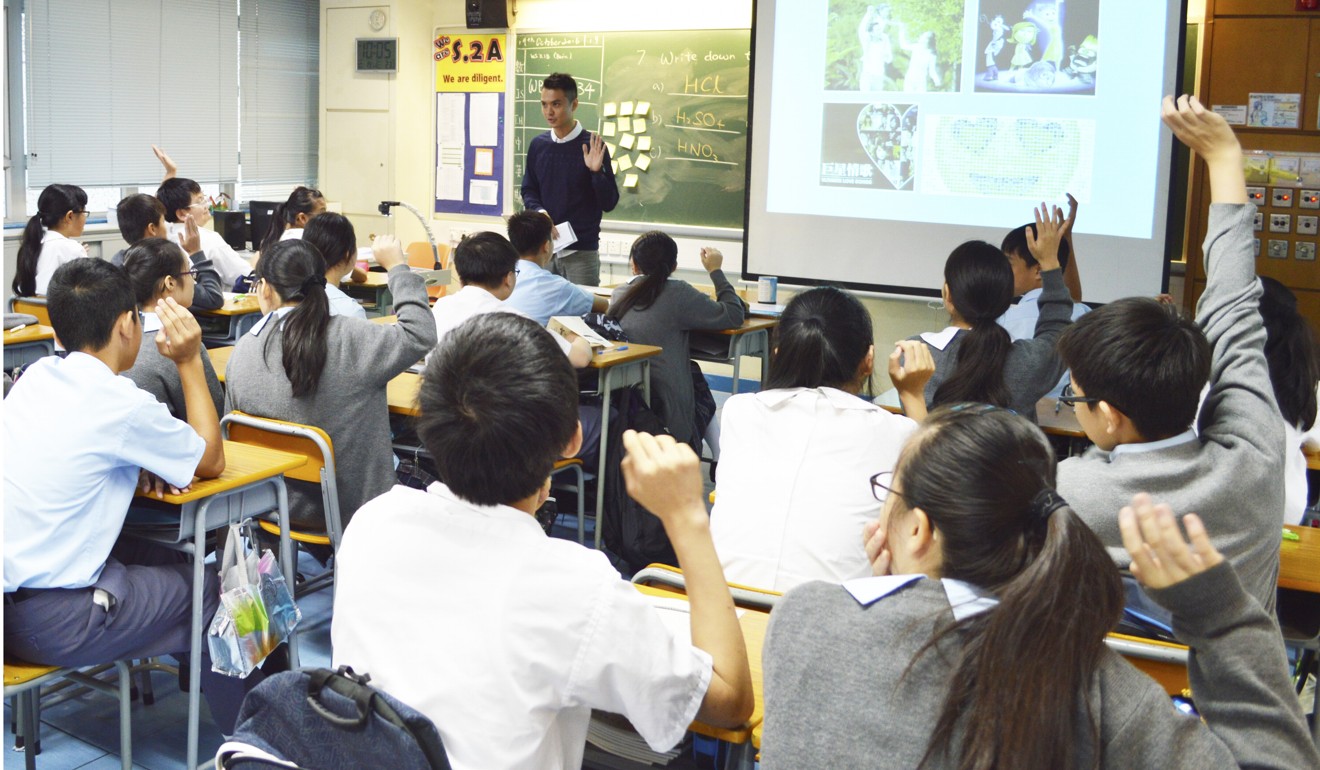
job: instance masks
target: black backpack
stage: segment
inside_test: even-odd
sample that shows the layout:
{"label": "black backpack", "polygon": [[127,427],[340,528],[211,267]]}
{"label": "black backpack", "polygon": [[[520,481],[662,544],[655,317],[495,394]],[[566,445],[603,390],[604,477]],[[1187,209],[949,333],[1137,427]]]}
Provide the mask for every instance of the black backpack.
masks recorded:
{"label": "black backpack", "polygon": [[606,496],[602,534],[606,548],[615,556],[615,566],[628,576],[652,563],[677,565],[676,555],[659,518],[630,497],[627,493],[620,466],[623,457],[622,434],[628,428],[657,435],[670,433],[661,418],[648,407],[637,387],[619,391],[619,419],[611,421],[605,483]]}

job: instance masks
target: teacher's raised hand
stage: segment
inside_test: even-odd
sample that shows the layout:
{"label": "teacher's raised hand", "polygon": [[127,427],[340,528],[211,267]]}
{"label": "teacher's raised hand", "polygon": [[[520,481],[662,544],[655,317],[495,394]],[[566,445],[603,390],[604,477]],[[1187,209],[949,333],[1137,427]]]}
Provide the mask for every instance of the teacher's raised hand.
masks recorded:
{"label": "teacher's raised hand", "polygon": [[605,149],[603,139],[597,134],[590,134],[589,145],[584,145],[583,150],[584,162],[588,169],[594,173],[598,172],[602,169],[605,156]]}

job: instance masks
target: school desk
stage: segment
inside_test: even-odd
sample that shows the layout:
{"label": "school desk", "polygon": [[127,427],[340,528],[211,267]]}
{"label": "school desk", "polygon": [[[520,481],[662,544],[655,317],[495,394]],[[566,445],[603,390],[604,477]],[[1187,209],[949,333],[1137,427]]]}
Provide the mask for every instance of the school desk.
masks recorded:
{"label": "school desk", "polygon": [[29,296],[27,297],[10,297],[7,303],[7,312],[27,314],[34,316],[38,319],[38,323],[49,326],[50,322],[46,296]]}
{"label": "school desk", "polygon": [[228,362],[234,350],[234,345],[227,345],[207,349],[207,352],[219,382],[224,383],[226,378],[226,370]]}
{"label": "school desk", "polygon": [[1320,593],[1320,528],[1287,525],[1284,529],[1297,535],[1299,540],[1282,539],[1280,547],[1280,568],[1278,582],[1280,588],[1296,590],[1313,593]]}
{"label": "school desk", "polygon": [[[289,508],[283,473],[303,463],[306,459],[300,455],[225,440],[224,447],[226,466],[224,472],[216,479],[196,479],[186,491],[178,495],[166,493],[163,498],[147,497],[180,507],[178,524],[125,524],[125,533],[191,554],[193,563],[193,599],[190,674],[187,768],[197,768],[200,707],[201,646],[203,642],[203,595],[206,533],[260,514],[277,511],[281,530],[280,547],[284,576],[291,591],[295,581],[295,564],[289,536]],[[299,667],[296,633],[289,638],[291,667]]]}
{"label": "school desk", "polygon": [[1309,448],[1304,448],[1303,450],[1307,460],[1307,466],[1309,470],[1320,470],[1320,450]]}
{"label": "school desk", "polygon": [[258,301],[255,295],[224,292],[225,301],[221,308],[210,310],[192,309],[203,329],[203,343],[208,347],[236,344],[243,334],[252,328],[262,317]]}
{"label": "school desk", "polygon": [[[740,364],[742,356],[758,356],[761,361],[761,381],[764,382],[767,375],[771,348],[769,332],[778,324],[778,319],[748,316],[739,328],[712,332],[701,331],[692,333],[691,351],[694,359],[729,364],[733,368],[731,394],[738,394],[740,378]],[[717,352],[707,353],[701,350],[703,346]]]}
{"label": "school desk", "polygon": [[[367,300],[370,304],[364,305],[368,312],[383,315],[392,311],[392,295],[388,287],[388,272],[368,272],[362,282],[345,282],[340,285],[342,290],[351,297]],[[428,269],[414,269],[415,272],[427,273],[431,285],[447,286],[450,281],[450,271],[446,269],[437,271]]]}
{"label": "school desk", "polygon": [[54,355],[54,334],[51,326],[41,325],[29,325],[16,331],[5,331],[3,336],[4,358],[3,369],[9,371],[20,366],[24,366],[46,356]]}

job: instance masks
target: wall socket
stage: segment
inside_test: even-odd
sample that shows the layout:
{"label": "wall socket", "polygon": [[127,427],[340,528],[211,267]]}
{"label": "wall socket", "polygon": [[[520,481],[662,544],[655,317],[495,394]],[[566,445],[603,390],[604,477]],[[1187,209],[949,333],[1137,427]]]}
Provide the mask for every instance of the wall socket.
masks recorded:
{"label": "wall socket", "polygon": [[1265,205],[1265,187],[1257,187],[1249,186],[1246,188],[1249,201],[1260,208]]}
{"label": "wall socket", "polygon": [[1263,231],[1264,221],[1264,213],[1260,211],[1255,213],[1253,221],[1253,227],[1254,231],[1259,232]]}
{"label": "wall socket", "polygon": [[1294,258],[1299,261],[1315,261],[1317,245],[1315,242],[1302,242],[1300,241],[1295,243],[1294,254]]}
{"label": "wall socket", "polygon": [[1269,231],[1272,233],[1287,233],[1291,232],[1291,215],[1285,214],[1270,214]]}
{"label": "wall socket", "polygon": [[1274,188],[1271,190],[1272,196],[1272,206],[1278,208],[1290,208],[1293,204],[1293,198],[1294,190],[1287,188]]}
{"label": "wall socket", "polygon": [[1288,246],[1289,242],[1285,240],[1280,240],[1272,239],[1268,241],[1267,250],[1267,257],[1273,259],[1286,259],[1288,256]]}
{"label": "wall socket", "polygon": [[1298,195],[1298,204],[1300,208],[1307,209],[1320,209],[1320,191],[1314,190],[1301,190]]}
{"label": "wall socket", "polygon": [[1320,217],[1314,216],[1305,216],[1299,215],[1297,218],[1297,227],[1296,232],[1300,235],[1317,235],[1320,224]]}

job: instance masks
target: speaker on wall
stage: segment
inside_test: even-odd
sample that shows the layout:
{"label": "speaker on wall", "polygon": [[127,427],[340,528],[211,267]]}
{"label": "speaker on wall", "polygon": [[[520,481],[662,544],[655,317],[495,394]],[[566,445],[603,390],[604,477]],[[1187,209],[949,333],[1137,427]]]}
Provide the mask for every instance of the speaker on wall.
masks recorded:
{"label": "speaker on wall", "polygon": [[508,0],[465,0],[466,14],[466,23],[468,28],[508,28]]}

